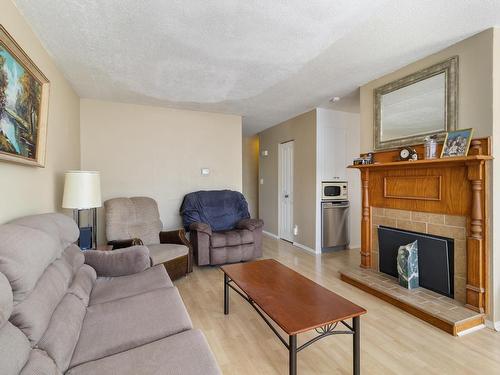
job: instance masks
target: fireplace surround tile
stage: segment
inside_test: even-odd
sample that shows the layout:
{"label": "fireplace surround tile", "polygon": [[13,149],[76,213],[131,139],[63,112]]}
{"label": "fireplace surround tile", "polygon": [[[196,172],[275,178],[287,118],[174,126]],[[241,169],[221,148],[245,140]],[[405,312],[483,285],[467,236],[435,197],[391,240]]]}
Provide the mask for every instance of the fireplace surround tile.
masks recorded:
{"label": "fireplace surround tile", "polygon": [[465,228],[443,225],[432,224],[428,224],[427,233],[434,235],[442,236],[460,240],[466,240],[466,233]]}
{"label": "fireplace surround tile", "polygon": [[445,215],[439,214],[421,212],[417,212],[413,211],[412,213],[411,211],[412,220],[417,222],[421,222],[435,224],[445,224]]}
{"label": "fireplace surround tile", "polygon": [[418,232],[425,233],[427,232],[427,224],[423,222],[410,221],[406,220],[400,220],[398,219],[396,224],[396,228],[405,230]]}
{"label": "fireplace surround tile", "polygon": [[396,209],[390,209],[386,208],[385,211],[385,217],[390,218],[404,220],[411,220],[411,211],[400,210]]}
{"label": "fireplace surround tile", "polygon": [[[465,293],[466,282],[466,218],[462,216],[446,215],[412,211],[372,207],[372,269],[379,271],[379,248],[377,228],[379,225],[388,226],[400,229],[413,231],[448,237],[454,239],[454,298],[459,304],[464,304],[466,299],[466,291]],[[410,218],[408,221],[400,218]],[[436,298],[442,296],[438,294]]]}

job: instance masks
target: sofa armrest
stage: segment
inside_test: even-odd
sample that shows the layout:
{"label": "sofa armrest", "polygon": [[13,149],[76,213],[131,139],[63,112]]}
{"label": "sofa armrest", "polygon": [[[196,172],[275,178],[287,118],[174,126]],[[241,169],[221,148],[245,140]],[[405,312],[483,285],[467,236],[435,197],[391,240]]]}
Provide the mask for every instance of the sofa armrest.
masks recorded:
{"label": "sofa armrest", "polygon": [[179,244],[188,247],[189,251],[188,252],[188,273],[192,272],[193,264],[193,248],[189,240],[187,239],[185,230],[183,228],[178,230],[168,231],[161,231],[159,234],[161,244]]}
{"label": "sofa armrest", "polygon": [[118,249],[125,248],[138,245],[144,245],[141,239],[137,238],[132,238],[134,239],[118,240],[108,241],[108,245],[111,245],[113,250]]}
{"label": "sofa armrest", "polygon": [[98,277],[115,277],[133,274],[141,272],[150,267],[151,263],[148,248],[144,246],[134,246],[112,251],[89,250],[83,251],[85,259],[85,263],[94,268]]}
{"label": "sofa armrest", "polygon": [[251,231],[255,231],[254,230],[262,227],[264,223],[262,220],[258,219],[243,219],[238,222],[236,226],[237,229],[246,229]]}
{"label": "sofa armrest", "polygon": [[212,231],[210,225],[205,223],[197,222],[195,222],[190,224],[189,228],[191,231],[195,231],[204,233],[210,236],[212,235]]}

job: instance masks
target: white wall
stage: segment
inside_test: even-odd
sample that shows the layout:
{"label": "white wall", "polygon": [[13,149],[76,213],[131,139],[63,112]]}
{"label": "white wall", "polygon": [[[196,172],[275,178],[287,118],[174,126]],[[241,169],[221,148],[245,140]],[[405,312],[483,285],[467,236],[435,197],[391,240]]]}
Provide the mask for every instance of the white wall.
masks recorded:
{"label": "white wall", "polygon": [[[103,200],[115,197],[138,196],[149,196],[157,200],[162,220],[166,229],[178,228],[181,223],[179,209],[183,197],[186,193],[198,190],[225,189],[242,190],[242,129],[240,116],[181,110],[83,99],[81,103],[81,149],[82,169],[101,171],[101,179]],[[102,210],[100,210],[100,243],[104,240]],[[210,168],[210,175],[206,177],[201,176],[201,168]]]}
{"label": "white wall", "polygon": [[[347,180],[350,205],[350,249],[359,248],[361,236],[360,226],[361,216],[361,189],[359,171],[345,168],[351,164],[354,158],[359,157],[360,151],[360,115],[357,113],[341,112],[328,109],[318,108],[317,113],[317,185],[316,221],[318,224],[316,227],[316,251],[321,252],[321,180],[331,180],[333,176],[328,175],[324,167],[326,159],[330,158],[334,159],[337,166],[335,174],[342,180]],[[334,132],[340,139],[333,142],[326,135],[328,128],[335,128]]]}
{"label": "white wall", "polygon": [[21,216],[61,210],[64,171],[71,169],[78,169],[80,165],[79,103],[79,98],[54,63],[14,4],[9,0],[0,0],[0,22],[33,61],[47,77],[50,82],[50,88],[46,156],[46,164],[45,168],[34,167],[0,161],[0,224]]}

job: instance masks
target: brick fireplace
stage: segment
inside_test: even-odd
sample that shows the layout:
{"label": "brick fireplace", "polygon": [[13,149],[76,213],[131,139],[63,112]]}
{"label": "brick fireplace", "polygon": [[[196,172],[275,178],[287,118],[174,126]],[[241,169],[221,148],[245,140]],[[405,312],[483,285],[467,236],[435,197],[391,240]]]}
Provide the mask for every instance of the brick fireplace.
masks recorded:
{"label": "brick fireplace", "polygon": [[[397,161],[397,150],[374,152],[374,164],[351,166],[360,170],[362,186],[361,259],[360,269],[341,272],[341,278],[413,314],[426,321],[455,335],[481,324],[489,308],[487,303],[489,290],[487,280],[489,254],[488,233],[489,227],[488,198],[487,194],[489,161],[491,159],[490,138],[472,140],[468,156],[442,159],[410,161]],[[378,246],[377,229],[378,225],[451,238],[454,242],[454,299],[434,294],[424,289],[408,293],[398,288],[394,280],[378,272]],[[420,157],[423,153],[423,145],[414,145]],[[421,297],[431,298],[422,301]]]}

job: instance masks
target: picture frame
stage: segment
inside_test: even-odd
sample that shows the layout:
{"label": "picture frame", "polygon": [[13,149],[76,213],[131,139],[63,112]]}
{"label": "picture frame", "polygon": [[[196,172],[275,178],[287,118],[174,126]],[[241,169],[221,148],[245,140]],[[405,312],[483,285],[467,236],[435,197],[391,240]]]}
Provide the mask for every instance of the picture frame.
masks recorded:
{"label": "picture frame", "polygon": [[446,133],[441,153],[441,158],[452,157],[463,157],[467,156],[472,138],[473,132],[473,128],[469,128],[467,129],[460,129]]}
{"label": "picture frame", "polygon": [[47,78],[17,43],[4,27],[0,24],[0,161],[5,161],[19,163],[39,167],[45,167],[49,95],[50,83]]}

